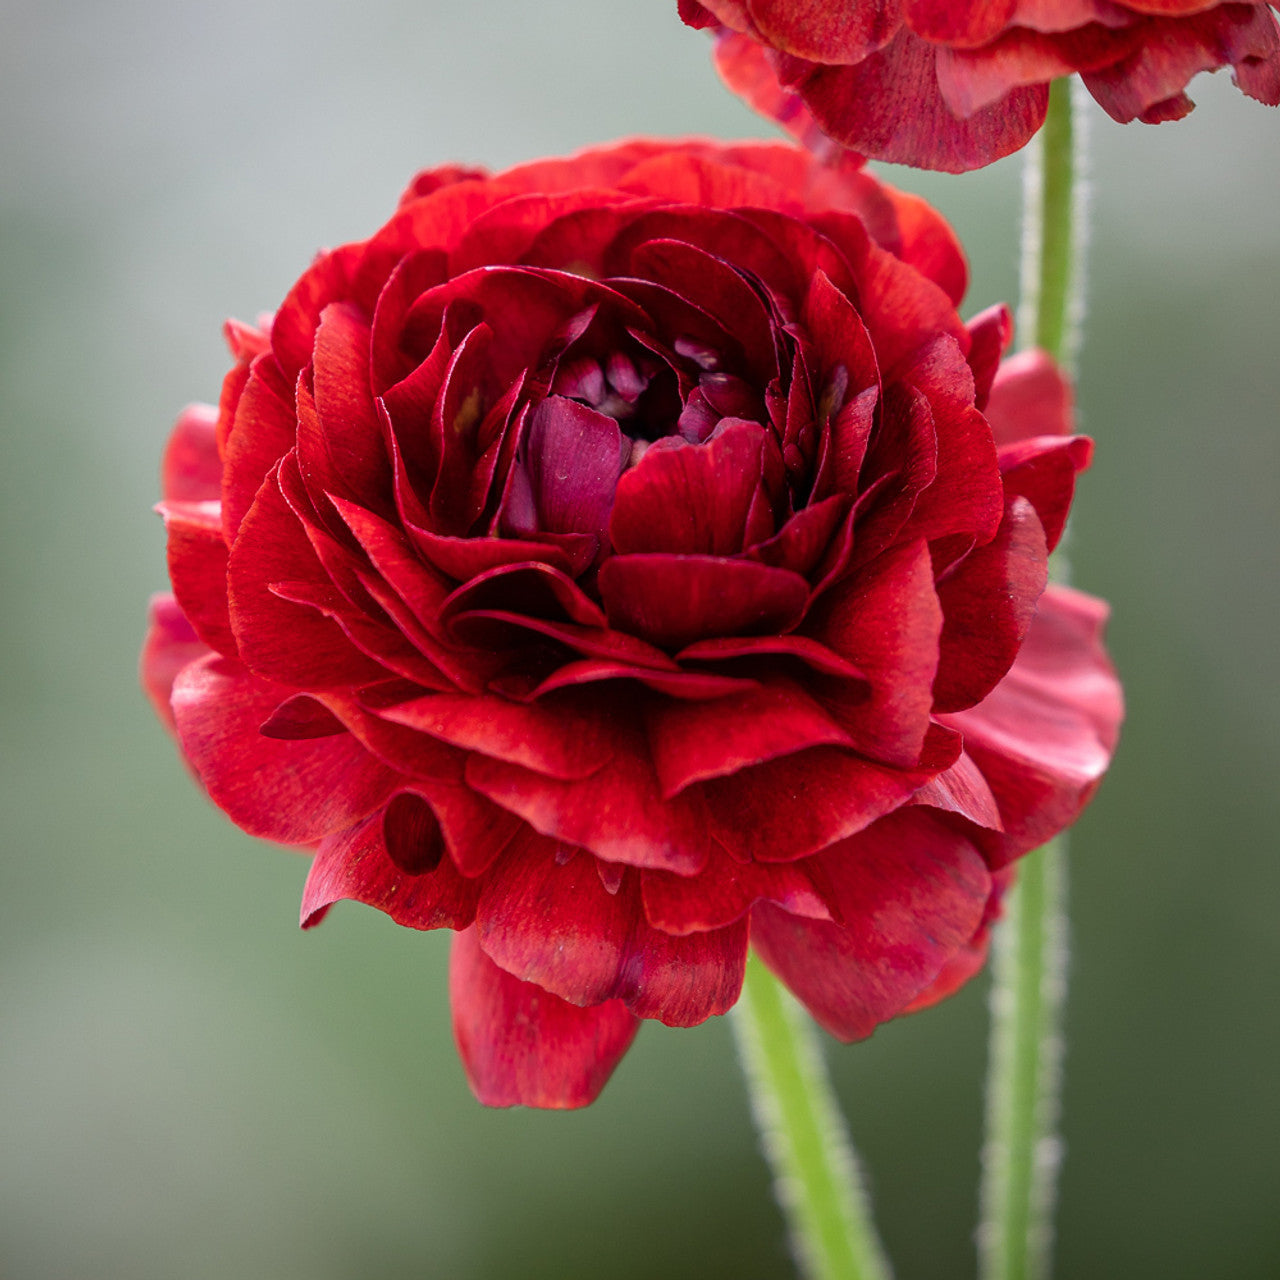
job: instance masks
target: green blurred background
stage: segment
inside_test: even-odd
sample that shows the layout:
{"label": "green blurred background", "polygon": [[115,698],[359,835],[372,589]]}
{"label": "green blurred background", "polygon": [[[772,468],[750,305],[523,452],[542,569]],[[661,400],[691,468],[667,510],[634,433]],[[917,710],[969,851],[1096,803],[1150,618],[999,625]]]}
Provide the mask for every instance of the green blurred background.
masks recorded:
{"label": "green blurred background", "polygon": [[[10,1280],[704,1277],[761,1280],[790,1274],[781,1228],[758,1157],[726,1025],[676,1032],[649,1024],[598,1104],[574,1115],[483,1112],[468,1093],[451,1044],[445,996],[446,937],[417,935],[352,904],[306,937],[295,926],[305,862],[245,838],[200,798],[137,690],[134,671],[147,596],[165,583],[155,473],[170,421],[188,399],[215,399],[226,363],[219,323],[272,308],[318,247],[372,232],[414,169],[452,159],[503,165],[633,132],[758,136],[768,130],[718,86],[703,38],[679,26],[673,0],[508,0],[477,6],[398,0],[233,0],[194,6],[150,0],[9,0],[0,32],[0,455],[3,885],[0,901],[0,1275]],[[1277,776],[1277,482],[1280,478],[1280,115],[1239,97],[1221,75],[1195,85],[1201,109],[1181,125],[1123,129],[1094,113],[1095,219],[1081,417],[1100,447],[1078,502],[1072,557],[1078,582],[1114,601],[1113,648],[1128,685],[1130,720],[1117,765],[1072,845],[1073,949],[1059,1265],[1061,1277],[1253,1278],[1280,1275]],[[970,1276],[985,1035],[985,978],[947,1005],[830,1054],[901,1280]],[[975,270],[969,312],[1016,292],[1018,160],[958,179],[893,169],[889,179],[929,195],[966,237]]]}

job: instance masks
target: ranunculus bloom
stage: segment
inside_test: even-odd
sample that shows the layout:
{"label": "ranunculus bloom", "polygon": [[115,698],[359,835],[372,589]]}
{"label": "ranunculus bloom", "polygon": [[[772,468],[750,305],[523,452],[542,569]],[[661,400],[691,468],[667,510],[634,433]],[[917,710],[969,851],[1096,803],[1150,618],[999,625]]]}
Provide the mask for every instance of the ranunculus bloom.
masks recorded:
{"label": "ranunculus bloom", "polygon": [[1107,767],[1120,713],[1118,687],[1099,641],[1103,605],[1044,579],[1089,442],[1069,435],[1067,388],[1041,355],[999,362],[1009,325],[1002,309],[960,322],[965,265],[949,229],[929,207],[860,173],[827,170],[791,146],[638,141],[490,175],[454,168],[420,174],[390,221],[369,240],[321,255],[264,327],[229,326],[234,362],[218,409],[191,408],[179,420],[163,464],[172,595],[156,600],[143,680],[211,798],[250,834],[315,850],[301,916],[311,926],[340,898],[368,902],[408,927],[458,929],[450,975],[456,1035],[472,1087],[485,1103],[575,1107],[594,1098],[644,1018],[694,1025],[736,1002],[749,940],[828,1029],[849,1040],[958,986],[975,968],[1011,862],[1074,819]]}
{"label": "ranunculus bloom", "polygon": [[1269,105],[1280,103],[1280,29],[1268,3],[1222,3],[1215,0],[706,0],[680,0],[680,13],[687,25],[717,29],[717,65],[730,87],[817,151],[830,151],[833,142],[871,158],[955,172],[978,168],[1022,147],[1045,119],[1049,81],[1078,71],[1091,94],[1116,121],[1155,123],[1182,118],[1194,107],[1185,88],[1198,72],[1230,66],[1240,90]]}

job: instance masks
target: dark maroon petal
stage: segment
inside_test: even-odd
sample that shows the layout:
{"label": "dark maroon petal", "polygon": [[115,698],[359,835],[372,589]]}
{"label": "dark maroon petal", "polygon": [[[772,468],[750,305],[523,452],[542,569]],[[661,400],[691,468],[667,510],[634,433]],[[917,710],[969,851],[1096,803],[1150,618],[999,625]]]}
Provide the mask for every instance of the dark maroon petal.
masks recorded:
{"label": "dark maroon petal", "polygon": [[691,877],[651,869],[640,872],[643,904],[650,925],[674,936],[716,930],[742,918],[757,901],[775,902],[792,914],[814,919],[831,919],[824,895],[813,879],[814,860],[780,864],[742,863],[728,856],[721,848],[714,846],[705,870]]}
{"label": "dark maroon petal", "polygon": [[651,446],[636,466],[628,470],[617,484],[617,496],[609,527],[610,539],[616,553],[648,552],[692,555],[729,556],[743,550],[748,512],[761,483],[765,429],[754,422],[734,422],[705,445],[690,445],[675,436]]}
{"label": "dark maroon petal", "polygon": [[506,762],[479,756],[470,757],[465,770],[468,784],[499,805],[520,816],[537,831],[569,844],[584,846],[602,858],[634,866],[668,869],[690,875],[705,865],[709,847],[707,812],[700,795],[691,793],[664,800],[645,740],[619,723],[612,757],[607,764],[584,780],[562,782]]}
{"label": "dark maroon petal", "polygon": [[999,458],[1006,495],[1024,497],[1033,505],[1044,529],[1048,551],[1052,551],[1060,540],[1074,493],[1075,475],[1088,467],[1092,454],[1092,441],[1085,436],[1063,437],[1057,436],[1026,439],[999,449]]}
{"label": "dark maroon petal", "polygon": [[520,703],[497,697],[439,694],[399,704],[381,713],[384,718],[464,748],[564,780],[584,778],[606,764],[612,754],[611,735],[604,722],[610,712],[597,709],[571,693],[545,697],[536,703]]}
{"label": "dark maroon petal", "polygon": [[327,836],[321,842],[311,866],[303,896],[300,921],[304,929],[318,924],[334,901],[354,900],[381,910],[399,924],[418,929],[466,929],[474,919],[479,883],[462,877],[447,858],[441,860],[426,874],[412,874],[390,857],[384,837],[384,815],[376,813],[353,827]]}
{"label": "dark maroon petal", "polygon": [[345,732],[346,726],[321,702],[307,694],[298,694],[280,703],[260,727],[259,732],[268,737],[290,740],[317,738]]}
{"label": "dark maroon petal", "polygon": [[213,800],[246,832],[285,844],[309,844],[352,825],[382,807],[395,788],[398,776],[375,758],[350,734],[300,741],[284,741],[261,735],[259,728],[291,691],[254,677],[241,666],[220,657],[208,657],[181,670],[174,684],[172,705],[183,750]]}
{"label": "dark maroon petal", "polygon": [[971,552],[937,587],[945,619],[940,639],[938,670],[933,689],[936,712],[956,711],[973,705],[993,689],[1012,664],[1023,641],[1047,579],[1047,553],[1044,530],[1030,501],[1014,496],[1009,501],[999,533],[992,542]]}
{"label": "dark maroon petal", "polygon": [[166,501],[157,507],[165,522],[167,537],[167,557],[169,573],[175,596],[185,615],[205,643],[231,658],[238,654],[228,611],[227,588],[228,549],[223,539],[220,506],[216,501]]}
{"label": "dark maroon petal", "polygon": [[1018,353],[1003,360],[996,374],[985,413],[997,444],[1001,447],[1028,438],[1056,435],[1069,435],[1073,430],[1073,397],[1070,383],[1047,353],[1035,349]]}
{"label": "dark maroon petal", "polygon": [[556,533],[603,534],[609,523],[614,494],[630,444],[623,437],[616,420],[562,396],[548,396],[530,416],[525,446],[525,462],[540,529]]}
{"label": "dark maroon petal", "polygon": [[896,1015],[935,979],[945,964],[970,941],[980,922],[990,891],[990,877],[979,853],[970,842],[924,810],[918,808],[886,818],[820,857],[840,924],[799,918],[765,902],[752,911],[752,941],[762,958],[828,1031],[843,1041],[865,1038],[882,1022]]}
{"label": "dark maroon petal", "polygon": [[835,747],[818,747],[702,784],[699,789],[706,797],[714,838],[736,857],[746,861],[781,862],[807,857],[857,832],[901,805],[932,776],[953,764],[960,751],[960,739],[934,726],[928,737],[919,768],[894,770]]}
{"label": "dark maroon petal", "polygon": [[911,766],[918,762],[929,725],[943,616],[933,581],[932,564],[927,545],[919,540],[886,553],[826,594],[806,624],[806,630],[858,669],[864,679],[857,683],[828,680],[817,685],[820,698],[849,735],[849,744],[861,753],[890,765]]}
{"label": "dark maroon petal", "polygon": [[165,500],[177,502],[219,502],[221,493],[221,464],[217,447],[218,410],[211,405],[191,404],[180,415],[169,438],[162,464],[162,495]]}
{"label": "dark maroon petal", "polygon": [[594,1101],[633,1040],[640,1022],[619,999],[585,1009],[575,1006],[530,983],[521,982],[494,964],[482,951],[470,929],[454,938],[450,969],[450,990],[455,1038],[470,1086],[480,1102],[491,1107],[520,1105],[561,1109],[580,1107]]}
{"label": "dark maroon petal", "polygon": [[622,874],[612,891],[603,884],[594,859],[580,853],[566,862],[556,858],[554,842],[536,841],[508,852],[499,873],[487,878],[475,917],[477,936],[486,954],[514,976],[534,983],[576,1004],[595,1005],[612,998],[622,998],[637,1016],[658,1018],[669,1025],[694,1025],[731,1007],[740,992],[747,939],[746,921],[713,931],[677,937],[653,928],[643,916],[637,876]]}
{"label": "dark maroon petal", "polygon": [[540,562],[528,562],[511,565],[501,565],[476,576],[452,592],[439,609],[441,625],[447,628],[456,620],[472,613],[496,611],[527,615],[556,621],[563,620],[582,627],[603,629],[606,625],[605,617],[596,604],[565,574],[551,566]]}
{"label": "dark maroon petal", "polygon": [[753,690],[708,702],[655,702],[646,708],[646,726],[654,763],[664,798],[675,796],[695,782],[731,774],[747,767],[818,745],[851,746],[847,733],[798,684],[777,678]]}
{"label": "dark maroon petal", "polygon": [[1069,588],[1052,586],[1046,590],[1012,670],[980,705],[946,719],[964,735],[965,749],[981,769],[998,802],[1006,835],[999,844],[999,862],[1007,861],[1039,845],[1071,823],[1091,797],[1110,761],[1124,711],[1119,683],[1100,641],[1107,610],[1101,601]]}
{"label": "dark maroon petal", "polygon": [[179,672],[192,663],[208,655],[210,650],[199,638],[172,596],[159,594],[152,597],[149,606],[148,628],[141,655],[139,673],[142,686],[156,714],[171,732],[177,733],[170,702],[173,684]]}
{"label": "dark maroon petal", "polygon": [[[838,494],[799,510],[789,519],[774,537],[747,548],[747,557],[771,566],[807,576],[813,573],[831,545],[837,528],[848,512],[849,501],[846,495]],[[870,425],[871,414],[868,409],[867,420]]]}
{"label": "dark maroon petal", "polygon": [[808,583],[797,574],[750,561],[697,556],[642,554],[609,558],[600,571],[599,588],[611,624],[665,648],[681,648],[707,637],[785,630],[799,620],[809,593]]}

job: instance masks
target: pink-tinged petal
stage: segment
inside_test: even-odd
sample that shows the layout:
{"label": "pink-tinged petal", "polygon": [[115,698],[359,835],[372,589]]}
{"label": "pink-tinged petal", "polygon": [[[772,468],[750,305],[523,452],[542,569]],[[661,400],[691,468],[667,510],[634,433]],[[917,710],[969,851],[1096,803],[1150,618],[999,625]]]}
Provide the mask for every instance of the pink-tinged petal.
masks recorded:
{"label": "pink-tinged petal", "polygon": [[954,763],[960,751],[960,737],[934,725],[927,738],[920,767],[901,770],[884,766],[837,747],[818,747],[700,785],[711,814],[712,835],[732,855],[744,861],[783,862],[805,858],[868,827],[874,821],[902,805],[934,775]]}
{"label": "pink-tinged petal", "polygon": [[938,49],[936,66],[940,91],[949,109],[963,119],[1000,101],[1006,94],[1022,86],[1047,83],[1071,72],[1094,70],[1118,62],[1144,39],[1143,26],[1113,31],[1096,24],[1074,32],[1046,35],[1019,29],[1011,31],[979,49]]}
{"label": "pink-tinged petal", "polygon": [[220,507],[217,501],[166,501],[156,507],[165,520],[169,574],[176,598],[188,620],[207,645],[230,657],[238,655],[228,611],[227,584],[228,550],[223,538]]}
{"label": "pink-tinged petal", "polygon": [[548,396],[530,416],[524,448],[525,463],[531,486],[539,528],[550,532],[602,535],[609,523],[616,485],[631,444],[623,438],[616,420],[562,396]]}
{"label": "pink-tinged petal", "polygon": [[293,384],[284,382],[270,353],[254,359],[247,381],[237,401],[224,449],[224,466],[222,486],[222,512],[224,535],[229,546],[263,483],[294,445],[296,434]]}
{"label": "pink-tinged petal", "polygon": [[1107,612],[1104,602],[1068,588],[1052,586],[1045,591],[1014,667],[981,704],[946,720],[964,735],[965,749],[981,769],[998,802],[1006,835],[996,845],[997,863],[1007,861],[1039,845],[1075,820],[1096,789],[1111,759],[1124,712],[1120,684],[1102,646],[1101,635]]}
{"label": "pink-tinged petal", "polygon": [[192,403],[185,408],[175,424],[165,451],[161,469],[162,495],[166,500],[180,502],[218,502],[221,494],[221,463],[217,446],[218,410],[212,406]]}
{"label": "pink-tinged petal", "polygon": [[867,1037],[882,1022],[902,1012],[938,975],[945,964],[970,941],[981,920],[990,891],[990,877],[979,853],[969,841],[920,808],[890,816],[819,858],[829,881],[833,907],[842,924],[802,919],[766,902],[752,911],[752,941],[763,959],[828,1031],[845,1042]]}
{"label": "pink-tinged petal", "polygon": [[320,843],[304,888],[300,924],[307,929],[319,923],[332,904],[340,900],[355,900],[384,912],[399,925],[425,930],[439,928],[466,929],[474,918],[479,889],[478,882],[462,877],[449,859],[441,859],[431,871],[416,875],[396,864],[389,854],[384,834],[384,815],[376,813],[351,828],[325,837]]}
{"label": "pink-tinged petal", "polygon": [[647,870],[640,872],[642,896],[646,917],[653,927],[673,936],[716,930],[743,918],[754,904],[763,900],[776,903],[792,914],[812,919],[829,920],[831,916],[821,889],[814,879],[816,864],[812,859],[780,864],[742,863],[729,856],[715,845],[705,870],[694,876],[684,876],[662,871]]}
{"label": "pink-tinged petal", "polygon": [[260,676],[302,687],[357,685],[385,677],[385,671],[353,645],[340,626],[323,612],[282,595],[282,591],[300,600],[313,592],[320,599],[338,595],[273,474],[264,482],[255,503],[243,521],[228,562],[227,585],[232,626],[241,660]]}
{"label": "pink-tinged petal", "polygon": [[1071,434],[1073,430],[1073,394],[1070,382],[1047,353],[1038,349],[1018,353],[1003,360],[995,377],[984,413],[999,447],[1033,437]]}
{"label": "pink-tinged petal", "polygon": [[742,550],[748,512],[761,482],[765,429],[754,422],[733,422],[705,445],[691,445],[674,436],[654,444],[617,484],[617,495],[609,528],[611,543],[617,553],[647,552],[694,555],[729,556]]}
{"label": "pink-tinged petal", "polygon": [[1007,505],[1005,519],[994,541],[971,552],[937,586],[945,620],[940,638],[938,672],[933,686],[934,708],[937,712],[955,711],[972,706],[988,694],[1008,671],[1018,653],[1047,580],[1047,552],[1044,529],[1032,505],[1024,498],[1013,496]]}
{"label": "pink-tinged petal", "polygon": [[183,750],[215,803],[246,832],[285,844],[308,844],[349,827],[384,805],[398,783],[398,775],[376,759],[350,734],[290,742],[263,736],[258,729],[293,691],[257,678],[237,664],[220,657],[209,657],[182,669],[174,683],[172,705]]}
{"label": "pink-tinged petal", "polygon": [[141,654],[139,671],[142,687],[157,716],[171,732],[177,733],[170,702],[173,685],[178,673],[194,662],[209,655],[209,647],[202,642],[171,595],[157,593],[150,601],[147,633]]}
{"label": "pink-tinged petal", "polygon": [[607,763],[612,754],[611,735],[605,723],[612,713],[571,694],[546,696],[535,703],[513,702],[500,697],[438,694],[398,704],[381,713],[384,718],[460,747],[564,780],[583,779]]}
{"label": "pink-tinged petal", "polygon": [[1057,436],[1026,439],[999,449],[999,456],[1006,496],[1023,496],[1034,506],[1044,529],[1048,551],[1052,551],[1059,543],[1074,493],[1075,475],[1088,467],[1092,454],[1092,441],[1085,436],[1063,437]]}
{"label": "pink-tinged petal", "polygon": [[475,755],[466,764],[466,781],[472,788],[523,819],[541,834],[585,848],[607,860],[640,867],[668,869],[690,875],[704,866],[710,849],[706,806],[697,792],[664,800],[646,742],[639,734],[619,723],[613,753],[608,763],[587,778],[569,782],[547,777],[510,763]]}
{"label": "pink-tinged petal", "polygon": [[1222,3],[1203,13],[1151,22],[1134,52],[1120,62],[1083,75],[1085,86],[1112,118],[1124,123],[1137,118],[1152,123],[1185,115],[1192,105],[1182,91],[1197,73],[1228,65],[1235,67],[1237,82],[1244,91],[1271,105],[1280,104],[1280,26],[1267,5],[1236,6]]}
{"label": "pink-tinged petal", "polygon": [[663,797],[672,798],[696,782],[735,773],[742,769],[819,745],[853,746],[842,727],[796,683],[776,678],[756,689],[710,702],[654,702],[647,707],[645,718],[649,742]]}
{"label": "pink-tinged petal", "polygon": [[997,304],[978,314],[968,324],[970,343],[967,359],[973,374],[975,406],[980,410],[985,409],[1004,353],[1013,337],[1013,319],[1009,308],[1003,304]]}
{"label": "pink-tinged petal", "polygon": [[961,120],[947,107],[937,82],[934,47],[904,29],[889,45],[854,66],[818,67],[797,86],[808,109],[824,131],[837,142],[873,158],[956,173],[980,167],[1022,148],[1043,122],[1047,105],[1047,85],[1034,85],[1012,91],[1003,99]]}
{"label": "pink-tinged petal", "polygon": [[837,679],[818,683],[814,690],[849,735],[849,746],[885,764],[908,767],[918,762],[929,724],[943,615],[934,587],[932,565],[927,544],[919,540],[891,550],[826,594],[807,621],[806,630],[858,668],[864,679],[856,685]]}
{"label": "pink-tinged petal", "polygon": [[521,982],[494,964],[481,950],[472,929],[455,936],[450,964],[450,990],[455,1038],[470,1087],[480,1102],[493,1107],[520,1105],[554,1109],[577,1108],[594,1101],[633,1040],[640,1022],[619,999],[585,1009],[573,1005],[530,983]]}
{"label": "pink-tinged petal", "polygon": [[692,1026],[729,1009],[740,992],[747,940],[746,920],[722,929],[677,937],[653,928],[643,916],[639,886],[634,873],[616,878],[612,892],[598,875],[596,860],[584,855],[559,860],[554,842],[535,840],[523,847],[512,846],[499,871],[486,880],[476,913],[476,934],[486,954],[515,977],[530,981],[578,1005],[597,1005],[611,998],[622,998],[637,1016],[657,1018],[669,1025]]}
{"label": "pink-tinged petal", "polygon": [[1014,879],[1013,868],[1007,868],[992,875],[992,890],[979,925],[970,941],[948,960],[933,981],[905,1007],[903,1013],[914,1013],[930,1007],[953,994],[975,976],[985,964],[990,943],[992,929],[1003,913],[1002,906],[1004,896]]}
{"label": "pink-tinged petal", "polygon": [[636,634],[658,646],[678,649],[710,636],[787,630],[799,620],[809,593],[808,583],[799,575],[751,561],[662,554],[641,554],[609,558],[599,573],[599,588],[611,625]]}

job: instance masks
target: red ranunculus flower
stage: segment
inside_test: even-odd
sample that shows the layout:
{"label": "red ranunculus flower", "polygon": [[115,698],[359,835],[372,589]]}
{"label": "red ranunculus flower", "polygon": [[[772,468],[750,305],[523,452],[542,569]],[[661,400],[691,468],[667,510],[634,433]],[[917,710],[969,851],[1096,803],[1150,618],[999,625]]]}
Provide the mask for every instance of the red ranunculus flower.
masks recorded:
{"label": "red ranunculus flower", "polygon": [[1156,123],[1184,117],[1194,106],[1184,89],[1197,73],[1231,65],[1239,89],[1270,106],[1280,104],[1280,29],[1268,3],[1224,3],[1214,0],[752,0],[678,0],[686,24],[718,30],[716,64],[730,87],[817,151],[830,151],[833,143],[875,159],[955,172],[978,168],[1022,147],[1041,125],[1047,108],[1048,81],[1077,71],[1093,96],[1116,121]]}
{"label": "red ranunculus flower", "polygon": [[485,1103],[578,1106],[594,1098],[644,1018],[694,1025],[736,1002],[749,940],[827,1028],[846,1040],[956,987],[975,969],[1011,861],[1074,819],[1107,766],[1120,714],[1118,686],[1098,640],[1104,606],[1081,593],[1045,587],[1046,555],[1059,536],[1088,441],[1068,435],[1067,388],[1043,356],[998,362],[1009,331],[1003,310],[959,321],[966,268],[949,228],[925,205],[858,172],[825,169],[791,146],[636,141],[497,174],[452,168],[420,174],[390,221],[369,240],[321,255],[264,327],[229,326],[234,363],[218,407],[181,416],[164,462],[172,596],[156,600],[143,680],[210,796],[249,833],[315,850],[301,915],[312,926],[338,898],[360,899],[409,927],[457,929],[451,980],[456,1035],[472,1087]]}

